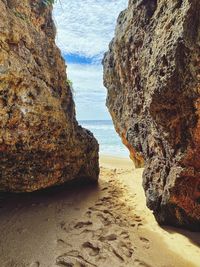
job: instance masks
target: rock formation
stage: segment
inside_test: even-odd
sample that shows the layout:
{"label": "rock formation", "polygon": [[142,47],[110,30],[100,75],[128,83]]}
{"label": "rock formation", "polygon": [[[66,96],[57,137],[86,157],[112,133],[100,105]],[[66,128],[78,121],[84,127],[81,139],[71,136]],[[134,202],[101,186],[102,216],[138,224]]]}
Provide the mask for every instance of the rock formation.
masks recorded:
{"label": "rock formation", "polygon": [[187,227],[193,229],[200,230],[200,103],[200,0],[130,0],[128,8],[119,15],[115,36],[110,44],[109,49],[104,58],[104,82],[108,90],[107,105],[112,116],[117,131],[131,152],[131,156],[138,168],[144,164],[143,183],[148,207],[152,209],[158,222],[162,224],[168,224]]}
{"label": "rock formation", "polygon": [[98,179],[99,170],[98,163],[98,143],[89,131],[79,126],[75,118],[75,109],[71,90],[67,81],[65,64],[58,49],[55,44],[55,28],[52,18],[52,7],[41,0],[0,0],[0,114],[0,190],[4,191],[25,192],[60,184],[75,178],[87,178],[94,181]]}

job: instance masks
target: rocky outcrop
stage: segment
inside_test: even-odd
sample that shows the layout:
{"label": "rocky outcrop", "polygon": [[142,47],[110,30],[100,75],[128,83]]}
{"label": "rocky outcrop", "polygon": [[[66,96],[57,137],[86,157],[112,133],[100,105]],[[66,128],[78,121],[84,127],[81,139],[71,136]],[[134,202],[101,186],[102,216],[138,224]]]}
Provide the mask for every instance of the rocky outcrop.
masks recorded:
{"label": "rocky outcrop", "polygon": [[65,64],[58,49],[55,44],[55,27],[52,19],[51,6],[43,0],[0,0],[0,119],[0,190],[7,191],[31,191],[63,183],[76,178],[87,178],[94,181],[98,179],[99,170],[98,163],[98,145],[92,134],[87,130],[79,126],[75,118],[75,109],[71,90],[67,81]]}
{"label": "rocky outcrop", "polygon": [[143,177],[143,186],[145,191],[148,207],[154,211],[155,216],[159,223],[177,225],[200,230],[200,0],[153,0],[149,1],[143,0],[130,0],[128,8],[119,15],[115,36],[104,59],[104,82],[108,90],[107,105],[112,116],[117,131],[131,152],[131,156],[138,167],[145,165]]}

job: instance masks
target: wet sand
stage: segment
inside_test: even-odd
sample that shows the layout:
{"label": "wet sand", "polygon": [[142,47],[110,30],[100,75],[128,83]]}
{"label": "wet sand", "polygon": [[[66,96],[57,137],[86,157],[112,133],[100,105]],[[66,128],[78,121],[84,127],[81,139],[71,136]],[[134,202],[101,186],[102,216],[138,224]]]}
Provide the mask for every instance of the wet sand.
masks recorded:
{"label": "wet sand", "polygon": [[200,233],[194,233],[172,228],[162,228],[157,225],[151,212],[145,206],[145,198],[141,184],[142,169],[135,170],[131,160],[102,156],[100,160],[101,172],[99,184],[87,185],[74,184],[68,185],[30,194],[0,194],[0,267],[40,267],[73,266],[80,267],[87,266],[110,267],[132,267],[136,266],[151,267],[200,267]]}

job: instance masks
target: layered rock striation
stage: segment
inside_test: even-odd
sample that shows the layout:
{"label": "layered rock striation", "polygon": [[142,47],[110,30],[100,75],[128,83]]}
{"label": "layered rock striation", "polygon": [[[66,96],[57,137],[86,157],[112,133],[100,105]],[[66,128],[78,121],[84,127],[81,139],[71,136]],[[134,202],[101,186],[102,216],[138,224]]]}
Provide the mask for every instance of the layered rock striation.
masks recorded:
{"label": "layered rock striation", "polygon": [[27,192],[59,184],[77,178],[86,178],[93,181],[97,181],[99,172],[98,159],[98,143],[90,132],[78,125],[75,116],[75,108],[72,93],[66,77],[66,67],[59,50],[55,44],[55,27],[52,18],[52,7],[40,0],[33,1],[29,0],[0,0],[0,119],[0,191]]}
{"label": "layered rock striation", "polygon": [[104,58],[104,83],[108,90],[107,105],[112,116],[117,131],[131,152],[131,156],[135,163],[139,167],[144,165],[143,182],[148,207],[152,210],[159,223],[188,227],[192,229],[200,230],[200,0],[130,0],[128,8],[119,15],[115,35]]}

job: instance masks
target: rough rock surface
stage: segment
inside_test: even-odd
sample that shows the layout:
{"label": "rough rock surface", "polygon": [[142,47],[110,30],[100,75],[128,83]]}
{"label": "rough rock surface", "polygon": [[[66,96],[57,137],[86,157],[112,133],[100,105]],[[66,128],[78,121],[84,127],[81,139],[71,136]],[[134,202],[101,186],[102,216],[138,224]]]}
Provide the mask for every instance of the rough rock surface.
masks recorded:
{"label": "rough rock surface", "polygon": [[76,178],[87,178],[91,180],[97,180],[99,171],[98,162],[98,143],[89,131],[79,126],[75,118],[75,111],[73,99],[70,87],[67,81],[65,64],[58,49],[55,44],[55,28],[52,18],[51,6],[45,6],[41,0],[0,0],[0,116],[0,190],[7,191],[32,191],[58,184]]}
{"label": "rough rock surface", "polygon": [[145,191],[148,207],[154,211],[155,216],[159,223],[177,225],[200,230],[200,103],[200,0],[130,0],[128,8],[119,15],[115,36],[104,59],[104,82],[108,90],[107,105],[111,114],[117,131],[131,152],[131,156],[138,167],[146,164],[143,176],[143,186]]}

